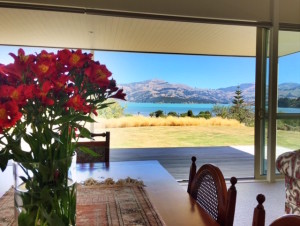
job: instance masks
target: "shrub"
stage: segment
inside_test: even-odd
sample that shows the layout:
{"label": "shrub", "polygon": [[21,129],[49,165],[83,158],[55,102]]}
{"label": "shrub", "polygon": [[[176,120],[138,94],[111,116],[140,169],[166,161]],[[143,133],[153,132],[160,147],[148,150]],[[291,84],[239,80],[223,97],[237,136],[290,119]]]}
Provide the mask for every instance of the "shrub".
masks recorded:
{"label": "shrub", "polygon": [[210,111],[206,111],[204,112],[203,111],[199,112],[200,113],[196,116],[198,117],[201,117],[206,119],[210,119],[212,116],[211,112]]}
{"label": "shrub", "polygon": [[175,112],[170,112],[166,115],[171,116],[178,117],[178,114]]}
{"label": "shrub", "polygon": [[164,117],[165,116],[162,110],[158,110],[154,112],[152,112],[148,115],[151,117],[155,117],[154,116],[157,118],[160,117]]}

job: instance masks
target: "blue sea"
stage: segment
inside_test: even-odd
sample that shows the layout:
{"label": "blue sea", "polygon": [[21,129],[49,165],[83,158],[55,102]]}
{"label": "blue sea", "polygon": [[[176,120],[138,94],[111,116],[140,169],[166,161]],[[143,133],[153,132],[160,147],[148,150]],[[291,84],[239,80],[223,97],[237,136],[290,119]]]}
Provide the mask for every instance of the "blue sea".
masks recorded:
{"label": "blue sea", "polygon": [[[169,112],[175,112],[179,114],[184,113],[185,113],[189,110],[192,110],[194,114],[195,115],[202,111],[212,111],[214,105],[216,104],[188,104],[166,103],[145,103],[123,102],[124,101],[120,102],[120,103],[122,107],[125,107],[124,113],[126,114],[139,115],[149,116],[150,113],[158,110],[162,110],[166,115]],[[300,108],[278,108],[278,112],[291,113],[300,113]],[[223,106],[227,107],[231,105],[229,104],[218,104],[219,106]]]}

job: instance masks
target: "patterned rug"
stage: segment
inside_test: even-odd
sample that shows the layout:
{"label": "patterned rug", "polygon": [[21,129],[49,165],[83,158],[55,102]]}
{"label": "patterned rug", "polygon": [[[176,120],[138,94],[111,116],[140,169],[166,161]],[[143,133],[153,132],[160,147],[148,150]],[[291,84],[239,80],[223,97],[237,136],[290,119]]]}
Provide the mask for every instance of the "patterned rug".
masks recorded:
{"label": "patterned rug", "polygon": [[[132,226],[137,225],[161,226],[165,225],[153,206],[148,197],[141,182],[128,178],[128,179],[115,182],[109,178],[103,183],[99,183],[92,180],[85,181],[85,184],[78,184],[77,189],[77,209],[76,226],[93,226],[104,225],[123,226],[128,225]],[[0,226],[5,226],[14,225],[14,204],[13,200],[14,190],[12,188],[0,198]]]}

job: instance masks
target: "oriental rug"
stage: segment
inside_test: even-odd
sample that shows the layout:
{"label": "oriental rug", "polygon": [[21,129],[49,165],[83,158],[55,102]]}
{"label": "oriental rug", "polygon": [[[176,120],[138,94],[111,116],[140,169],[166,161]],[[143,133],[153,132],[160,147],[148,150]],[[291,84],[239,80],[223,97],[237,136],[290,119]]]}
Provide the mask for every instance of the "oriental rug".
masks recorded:
{"label": "oriental rug", "polygon": [[[150,201],[142,183],[142,182],[127,178],[128,179],[115,182],[109,178],[104,182],[99,183],[92,180],[88,180],[83,184],[77,184],[77,207],[76,226],[107,226],[130,226],[145,226],[164,226],[164,223]],[[0,226],[7,226],[14,225],[14,189],[10,188],[0,199]]]}

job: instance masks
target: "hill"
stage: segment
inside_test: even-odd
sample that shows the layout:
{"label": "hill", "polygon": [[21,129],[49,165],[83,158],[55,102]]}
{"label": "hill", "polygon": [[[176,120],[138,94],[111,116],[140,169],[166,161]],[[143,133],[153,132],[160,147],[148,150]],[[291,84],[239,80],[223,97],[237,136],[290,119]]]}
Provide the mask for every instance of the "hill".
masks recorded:
{"label": "hill", "polygon": [[[233,86],[216,89],[205,89],[195,88],[182,84],[173,84],[163,80],[154,79],[140,82],[126,84],[122,84],[119,86],[123,87],[127,95],[127,100],[131,102],[150,103],[218,103],[227,104],[232,102],[237,86]],[[295,98],[300,97],[300,84],[294,83],[285,83],[279,85],[279,98]],[[255,84],[248,83],[246,84],[241,84],[239,85],[243,95],[245,102],[254,103],[255,95]]]}

